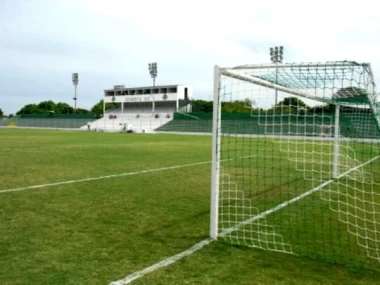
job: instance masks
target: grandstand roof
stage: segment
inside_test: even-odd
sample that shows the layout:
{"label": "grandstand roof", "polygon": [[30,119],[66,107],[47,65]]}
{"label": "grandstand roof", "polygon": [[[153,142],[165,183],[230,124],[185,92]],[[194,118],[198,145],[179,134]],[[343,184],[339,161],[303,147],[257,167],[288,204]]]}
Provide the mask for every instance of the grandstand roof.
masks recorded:
{"label": "grandstand roof", "polygon": [[[172,88],[180,86],[187,86],[190,84],[173,84],[169,85],[160,85],[150,86],[134,87],[130,87],[116,88],[116,89],[117,90],[121,90],[136,89],[151,89],[168,88]],[[110,89],[106,89],[103,91],[111,91],[115,90],[115,89],[115,88],[108,88]]]}

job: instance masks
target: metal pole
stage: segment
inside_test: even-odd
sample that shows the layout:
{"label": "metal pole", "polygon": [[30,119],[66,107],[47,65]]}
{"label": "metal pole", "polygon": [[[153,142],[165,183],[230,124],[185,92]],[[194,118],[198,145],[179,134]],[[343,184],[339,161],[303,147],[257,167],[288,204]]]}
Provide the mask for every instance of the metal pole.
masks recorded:
{"label": "metal pole", "polygon": [[77,86],[79,81],[78,78],[78,73],[73,73],[72,76],[72,81],[74,85],[75,89],[74,98],[73,97],[74,103],[74,113],[76,113],[77,109]]}
{"label": "metal pole", "polygon": [[280,90],[280,91],[299,96],[325,103],[329,103],[329,101],[324,99],[320,97],[314,96],[313,95],[306,92],[295,89],[292,89],[278,85],[275,84],[258,78],[243,74],[237,72],[232,70],[222,69],[221,68],[221,73],[228,76],[248,82],[250,82],[262,86]]}
{"label": "metal pole", "polygon": [[[275,107],[277,106],[278,102],[278,90],[279,89],[275,88]],[[278,82],[278,66],[276,62],[276,86]]]}
{"label": "metal pole", "polygon": [[211,194],[210,224],[210,238],[216,240],[218,236],[218,224],[219,206],[220,168],[220,151],[221,137],[221,111],[220,96],[219,92],[220,88],[220,70],[218,66],[214,66],[214,91],[213,114],[213,123],[212,146],[212,171]]}
{"label": "metal pole", "polygon": [[103,101],[103,131],[105,131],[105,122],[106,124],[105,119],[106,119],[105,108],[106,104],[105,106],[106,103],[105,102],[106,96]]}
{"label": "metal pole", "polygon": [[105,118],[105,97],[103,100],[103,118]]}
{"label": "metal pole", "polygon": [[[297,64],[289,63],[280,63],[279,66],[285,68],[290,67],[294,68],[303,67],[325,67],[337,67],[358,66],[368,67],[369,63],[360,63],[344,61],[343,62],[323,63],[301,63]],[[238,66],[230,67],[225,67],[222,69],[261,69],[266,68],[271,69],[276,68],[273,64],[251,64]]]}
{"label": "metal pole", "polygon": [[334,150],[333,167],[333,171],[332,176],[334,179],[338,177],[339,175],[339,155],[340,149],[339,151],[340,146],[339,135],[340,131],[339,130],[339,121],[340,109],[340,105],[336,105],[335,111],[335,115],[334,134]]}
{"label": "metal pole", "polygon": [[74,113],[76,113],[77,107],[77,85],[75,85],[75,94],[74,98],[75,104],[75,108]]}
{"label": "metal pole", "polygon": [[151,93],[150,95],[152,98],[152,117],[154,115],[155,109],[155,99],[153,95]]}

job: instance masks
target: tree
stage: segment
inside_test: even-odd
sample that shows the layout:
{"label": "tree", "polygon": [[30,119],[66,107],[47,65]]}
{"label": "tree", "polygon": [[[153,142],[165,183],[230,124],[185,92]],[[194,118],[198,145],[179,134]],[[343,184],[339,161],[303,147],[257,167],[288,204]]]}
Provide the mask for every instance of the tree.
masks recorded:
{"label": "tree", "polygon": [[56,104],[55,112],[58,114],[70,114],[74,113],[74,110],[71,106],[66,103],[65,103],[60,102]]}
{"label": "tree", "polygon": [[193,112],[212,112],[213,110],[213,103],[212,101],[198,100],[193,100],[192,103],[192,108]]}
{"label": "tree", "polygon": [[4,114],[1,108],[0,109],[0,117],[3,117],[4,115]]}
{"label": "tree", "polygon": [[304,115],[309,111],[310,107],[301,100],[295,97],[286,97],[276,105],[272,108],[266,111],[269,114],[279,113],[284,114],[291,114]]}
{"label": "tree", "polygon": [[308,112],[309,108],[310,107],[301,100],[295,97],[287,97],[283,99],[285,100],[280,101],[275,108],[279,108],[280,109],[282,113],[304,115]]}
{"label": "tree", "polygon": [[75,113],[78,114],[85,114],[90,113],[90,111],[86,109],[78,108],[77,108]]}
{"label": "tree", "polygon": [[[91,108],[91,112],[96,114],[99,115],[103,114],[103,99],[101,100]],[[116,104],[114,103],[106,103],[105,108],[107,110],[112,109],[116,107]]]}
{"label": "tree", "polygon": [[[256,103],[251,101],[248,98],[242,101],[237,100],[229,102],[222,102],[222,112],[227,113],[250,113],[255,105]],[[213,112],[213,101],[198,100],[194,100],[193,102],[192,100],[192,108],[193,112]]]}
{"label": "tree", "polygon": [[229,113],[250,113],[251,111],[251,104],[250,100],[248,103],[247,99],[243,101],[238,101],[238,100],[230,102],[222,102],[222,112]]}
{"label": "tree", "polygon": [[16,111],[16,115],[25,114],[40,114],[41,112],[39,108],[36,104],[30,104],[26,105],[17,112]]}
{"label": "tree", "polygon": [[[56,103],[50,100],[48,101],[43,101],[38,104],[30,104],[26,105],[22,108],[16,113],[17,115],[24,114],[46,114],[50,113],[61,114],[70,114],[74,113],[74,109],[69,105],[66,103],[60,102]],[[81,109],[77,108],[76,113],[83,114],[90,112],[89,111],[85,109]]]}
{"label": "tree", "polygon": [[49,100],[50,101],[44,101],[40,102],[37,106],[40,110],[43,113],[47,113],[51,111],[55,112],[56,110],[56,105],[53,101]]}
{"label": "tree", "polygon": [[295,97],[287,97],[283,99],[285,100],[279,102],[278,105],[281,106],[288,106],[295,107],[300,108],[298,107],[304,108],[308,107],[307,106],[303,101]]}
{"label": "tree", "polygon": [[325,104],[327,105],[316,106],[309,109],[310,114],[311,113],[322,114],[333,114],[335,111],[335,105],[331,104]]}

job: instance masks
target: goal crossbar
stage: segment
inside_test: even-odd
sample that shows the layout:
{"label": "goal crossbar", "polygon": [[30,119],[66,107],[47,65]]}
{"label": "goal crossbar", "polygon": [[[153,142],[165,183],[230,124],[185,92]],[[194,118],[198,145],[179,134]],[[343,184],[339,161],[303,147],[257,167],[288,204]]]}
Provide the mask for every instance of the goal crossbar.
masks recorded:
{"label": "goal crossbar", "polygon": [[361,66],[366,68],[371,69],[370,64],[371,63],[360,63],[353,61],[338,61],[338,62],[316,63],[288,63],[266,64],[253,64],[241,65],[233,67],[228,68],[222,68],[223,70],[226,69],[233,69],[237,70],[242,69],[246,70],[247,69],[261,69],[265,68],[269,69],[284,68],[306,68],[304,67],[313,68],[341,67],[356,66]]}
{"label": "goal crossbar", "polygon": [[262,79],[256,77],[238,73],[238,72],[231,70],[226,69],[222,69],[221,72],[224,75],[229,76],[233,78],[256,84],[261,86],[270,88],[274,89],[294,95],[318,101],[324,103],[328,103],[329,101],[322,98],[321,97],[313,96],[306,92],[304,92],[300,90],[288,88]]}

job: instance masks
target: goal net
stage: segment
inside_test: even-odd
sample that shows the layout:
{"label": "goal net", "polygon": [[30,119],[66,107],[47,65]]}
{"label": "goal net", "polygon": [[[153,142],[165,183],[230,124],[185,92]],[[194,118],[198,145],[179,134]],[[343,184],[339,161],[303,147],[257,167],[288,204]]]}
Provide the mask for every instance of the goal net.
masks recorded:
{"label": "goal net", "polygon": [[[380,110],[375,91],[375,86],[370,64],[344,61],[340,62],[264,65],[249,65],[230,68],[215,68],[213,128],[213,151],[211,217],[210,237],[226,239],[231,243],[325,260],[330,262],[376,269],[380,268]],[[235,112],[238,105],[242,107],[239,112]]]}

